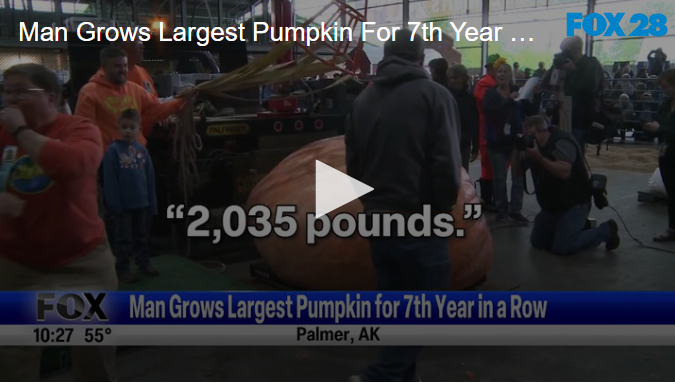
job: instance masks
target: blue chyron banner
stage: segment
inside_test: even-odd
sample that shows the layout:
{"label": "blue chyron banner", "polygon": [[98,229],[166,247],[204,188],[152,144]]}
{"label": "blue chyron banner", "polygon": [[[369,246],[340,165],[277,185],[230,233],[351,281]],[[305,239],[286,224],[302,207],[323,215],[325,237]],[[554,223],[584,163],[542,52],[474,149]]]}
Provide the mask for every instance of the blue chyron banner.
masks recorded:
{"label": "blue chyron banner", "polygon": [[675,325],[675,292],[511,292],[0,292],[0,325],[201,325],[476,325]]}

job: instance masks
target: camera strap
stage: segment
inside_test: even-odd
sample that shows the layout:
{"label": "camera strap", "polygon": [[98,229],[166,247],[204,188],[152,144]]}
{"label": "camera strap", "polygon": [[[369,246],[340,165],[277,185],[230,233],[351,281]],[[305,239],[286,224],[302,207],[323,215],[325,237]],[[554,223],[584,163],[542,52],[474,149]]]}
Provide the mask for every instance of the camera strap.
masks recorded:
{"label": "camera strap", "polygon": [[523,179],[524,191],[526,194],[531,196],[536,194],[536,188],[535,190],[531,192],[528,189],[527,174],[525,171],[523,174]]}
{"label": "camera strap", "polygon": [[[528,184],[527,169],[523,169],[522,175],[524,191],[525,193],[526,194],[531,196],[536,194],[536,188],[531,192],[529,191]],[[520,164],[524,164],[525,163],[524,158],[523,159],[521,154]],[[533,182],[536,183],[536,181],[533,176]],[[534,175],[531,170],[530,168],[530,174]]]}
{"label": "camera strap", "polygon": [[584,166],[586,171],[588,187],[589,189],[595,205],[597,209],[601,210],[609,206],[606,189],[607,179],[606,175],[594,174],[586,158],[580,149],[580,147],[576,141],[572,141],[575,145],[580,156],[582,156]]}

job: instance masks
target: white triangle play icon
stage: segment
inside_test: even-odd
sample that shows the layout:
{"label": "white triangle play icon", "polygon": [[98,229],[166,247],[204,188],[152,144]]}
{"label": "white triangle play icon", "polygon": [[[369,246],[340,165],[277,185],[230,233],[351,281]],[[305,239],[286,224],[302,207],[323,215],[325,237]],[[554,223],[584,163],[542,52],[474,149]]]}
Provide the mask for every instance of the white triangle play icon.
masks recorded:
{"label": "white triangle play icon", "polygon": [[316,186],[315,184],[316,196],[315,202],[316,208],[316,218],[320,217],[372,191],[373,188],[317,160],[316,161]]}

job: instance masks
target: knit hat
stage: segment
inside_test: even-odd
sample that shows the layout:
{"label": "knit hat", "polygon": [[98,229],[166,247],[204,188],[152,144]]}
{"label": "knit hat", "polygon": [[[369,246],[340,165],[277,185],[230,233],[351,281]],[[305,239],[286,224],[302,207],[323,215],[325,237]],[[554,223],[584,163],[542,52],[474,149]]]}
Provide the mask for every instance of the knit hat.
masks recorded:
{"label": "knit hat", "polygon": [[421,36],[412,33],[412,31],[408,29],[395,30],[395,39],[388,40],[384,45],[384,56],[395,56],[413,62],[420,59],[424,54],[424,44]]}

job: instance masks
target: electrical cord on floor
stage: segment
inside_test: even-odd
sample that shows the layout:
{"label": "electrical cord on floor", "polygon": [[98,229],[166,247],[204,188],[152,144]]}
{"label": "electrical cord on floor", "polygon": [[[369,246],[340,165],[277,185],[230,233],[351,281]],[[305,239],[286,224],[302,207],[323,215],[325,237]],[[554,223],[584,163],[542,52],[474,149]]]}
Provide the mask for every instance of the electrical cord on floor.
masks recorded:
{"label": "electrical cord on floor", "polygon": [[[624,220],[620,214],[617,209],[607,203],[606,207],[611,209],[615,213],[617,217],[620,221],[629,237],[639,245],[639,247],[653,250],[671,254],[675,254],[675,251],[669,250],[663,248],[652,246],[646,244],[641,240],[634,236],[633,236]],[[587,168],[590,175],[594,174],[586,157],[584,155],[584,162]],[[598,147],[599,151],[602,143]]]}
{"label": "electrical cord on floor", "polygon": [[637,243],[640,247],[649,249],[662,252],[671,254],[675,254],[675,251],[669,250],[662,248],[648,245],[639,239],[632,235],[627,226],[624,220],[617,210],[611,206],[607,206],[616,214],[628,235],[631,239]]}
{"label": "electrical cord on floor", "polygon": [[[633,235],[628,228],[628,227],[624,220],[618,211],[612,206],[608,206],[617,216],[629,237],[638,244],[641,248],[645,248],[653,250],[671,254],[675,254],[675,251],[649,245],[645,244],[644,242]],[[495,225],[489,225],[490,232],[501,229],[519,227],[525,227],[527,224],[516,223],[510,222],[512,223],[507,223]],[[526,218],[528,218],[535,215],[527,215]]]}

